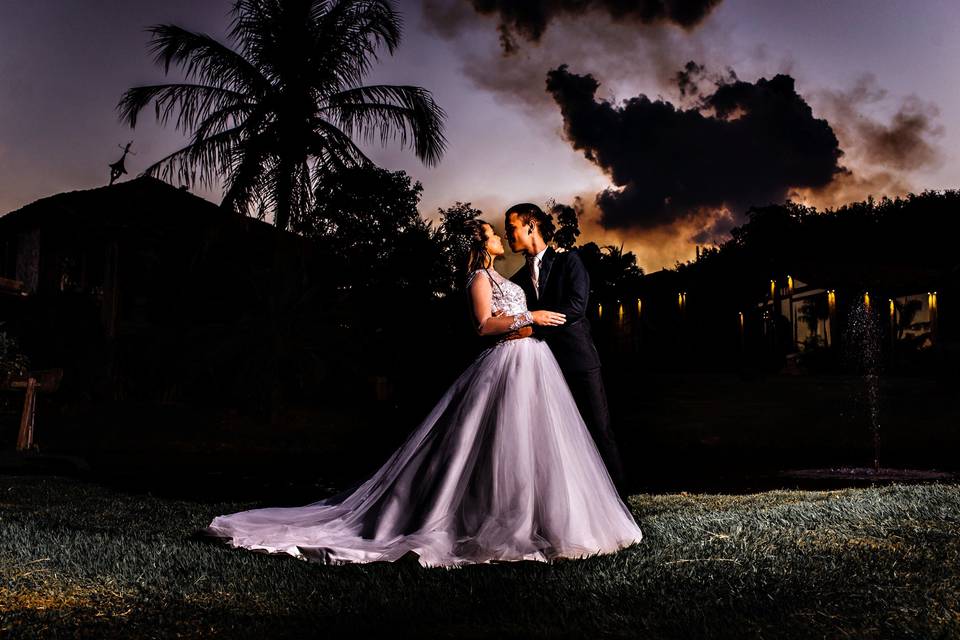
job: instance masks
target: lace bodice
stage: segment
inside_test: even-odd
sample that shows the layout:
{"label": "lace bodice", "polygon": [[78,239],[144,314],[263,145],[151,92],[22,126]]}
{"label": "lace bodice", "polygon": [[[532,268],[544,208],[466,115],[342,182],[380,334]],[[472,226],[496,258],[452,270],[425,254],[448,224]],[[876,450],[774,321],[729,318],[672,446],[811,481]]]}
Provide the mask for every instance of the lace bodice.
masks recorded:
{"label": "lace bodice", "polygon": [[481,270],[473,271],[468,279],[467,286],[468,288],[475,277],[490,277],[492,281],[492,302],[491,311],[494,315],[497,311],[502,311],[504,315],[515,315],[528,311],[525,293],[521,287],[501,275],[495,269]]}

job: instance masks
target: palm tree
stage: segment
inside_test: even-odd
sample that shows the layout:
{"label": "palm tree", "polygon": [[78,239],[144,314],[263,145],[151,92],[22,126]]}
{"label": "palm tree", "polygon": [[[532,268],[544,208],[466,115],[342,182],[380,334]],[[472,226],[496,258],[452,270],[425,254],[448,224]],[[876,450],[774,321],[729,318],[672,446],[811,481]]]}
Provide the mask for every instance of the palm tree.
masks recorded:
{"label": "palm tree", "polygon": [[198,181],[209,188],[219,176],[224,179],[223,207],[246,214],[254,207],[273,210],[275,227],[286,229],[311,210],[316,188],[325,177],[344,168],[373,164],[351,139],[356,135],[370,142],[379,136],[381,145],[399,136],[402,147],[410,145],[424,165],[437,164],[447,144],[442,131],[445,114],[428,91],[418,86],[360,85],[383,43],[392,55],[400,40],[402,19],[389,0],[237,0],[229,36],[235,45],[232,49],[209,36],[172,25],[153,25],[150,49],[166,74],[175,62],[193,82],[132,87],[125,92],[117,106],[121,120],[135,127],[138,114],[153,101],[157,120],[164,125],[176,112],[176,128],[192,136],[188,145],[151,165],[144,173],[170,179],[176,176],[189,186]]}

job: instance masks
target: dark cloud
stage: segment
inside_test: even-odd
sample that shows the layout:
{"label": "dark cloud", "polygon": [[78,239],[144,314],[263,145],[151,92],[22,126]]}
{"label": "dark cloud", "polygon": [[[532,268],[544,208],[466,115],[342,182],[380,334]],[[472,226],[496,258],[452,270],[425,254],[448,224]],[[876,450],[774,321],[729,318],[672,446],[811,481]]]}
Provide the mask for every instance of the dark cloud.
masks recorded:
{"label": "dark cloud", "polygon": [[566,61],[575,60],[594,69],[601,69],[606,87],[622,84],[647,88],[673,86],[677,66],[690,59],[715,59],[724,48],[726,35],[721,28],[708,21],[698,24],[694,32],[664,20],[648,24],[616,18],[608,11],[600,10],[605,3],[585,3],[582,16],[561,10],[549,13],[555,17],[534,46],[520,47],[506,53],[493,37],[498,14],[483,15],[474,10],[471,0],[421,0],[425,26],[442,37],[457,42],[456,55],[461,59],[463,73],[479,87],[539,118],[546,108],[555,108],[552,99],[545,89],[543,80],[549,70]]}
{"label": "dark cloud", "polygon": [[[940,112],[936,105],[912,95],[905,97],[895,109],[886,104],[890,98],[887,90],[879,86],[874,75],[868,73],[860,76],[848,90],[820,90],[811,93],[810,99],[817,112],[828,119],[845,152],[845,164],[852,170],[822,188],[796,190],[790,196],[799,201],[822,208],[835,207],[873,195],[902,196],[916,189],[912,173],[919,170],[936,168],[943,160],[943,156],[932,140],[945,132],[936,119]],[[893,113],[885,119],[872,115],[878,112]]]}
{"label": "dark cloud", "polygon": [[856,80],[853,87],[846,91],[823,91],[824,106],[845,148],[854,151],[865,163],[897,171],[910,171],[938,164],[942,157],[929,139],[943,134],[943,127],[934,122],[940,112],[936,106],[911,95],[905,98],[887,124],[869,116],[865,111],[881,103],[887,96],[887,91],[878,85],[873,74],[865,74]]}
{"label": "dark cloud", "polygon": [[783,201],[793,187],[818,188],[828,184],[846,170],[838,164],[843,153],[828,121],[815,118],[809,105],[796,93],[792,77],[781,74],[752,83],[738,80],[732,71],[715,82],[712,93],[703,93],[704,68],[690,63],[677,78],[683,91],[697,95],[697,106],[685,110],[663,100],[651,100],[642,94],[617,104],[595,98],[600,84],[590,75],[575,75],[564,64],[548,73],[547,86],[563,115],[565,134],[571,144],[610,176],[615,187],[596,195],[603,227],[610,229],[650,229],[668,225],[701,221],[697,237],[701,242],[727,232],[749,205]]}
{"label": "dark cloud", "polygon": [[738,78],[733,70],[728,68],[725,75],[709,74],[705,66],[691,60],[687,62],[683,69],[674,75],[674,80],[679,90],[681,102],[691,98],[694,99],[695,104],[702,102],[706,96],[701,88],[705,83],[718,86],[736,82]]}
{"label": "dark cloud", "polygon": [[[502,49],[507,55],[518,50],[517,38],[538,44],[550,24],[555,18],[568,17],[579,17],[589,13],[605,14],[615,21],[642,24],[670,23],[688,29],[695,28],[721,0],[540,0],[528,1],[506,0],[468,0],[474,11],[480,14],[496,16],[499,22],[498,27]],[[460,29],[464,21],[463,12],[442,7],[435,2],[428,0],[426,16],[440,32]]]}
{"label": "dark cloud", "polygon": [[937,109],[915,97],[907,99],[894,116],[890,125],[884,125],[872,122],[861,124],[860,131],[866,140],[867,158],[874,163],[887,165],[897,169],[912,170],[936,163],[939,157],[938,153],[925,137],[928,134],[939,135],[943,129],[934,125],[931,120],[939,113]]}

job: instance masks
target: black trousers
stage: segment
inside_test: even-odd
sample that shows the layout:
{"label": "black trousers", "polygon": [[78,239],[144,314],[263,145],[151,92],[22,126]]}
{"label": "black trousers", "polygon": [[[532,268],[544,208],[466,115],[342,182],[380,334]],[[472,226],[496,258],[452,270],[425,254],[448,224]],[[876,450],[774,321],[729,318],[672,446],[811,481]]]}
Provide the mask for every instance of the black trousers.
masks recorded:
{"label": "black trousers", "polygon": [[618,491],[622,494],[626,491],[624,470],[617,445],[610,424],[609,410],[600,367],[583,371],[564,371],[564,376],[586,425],[593,438],[610,475]]}

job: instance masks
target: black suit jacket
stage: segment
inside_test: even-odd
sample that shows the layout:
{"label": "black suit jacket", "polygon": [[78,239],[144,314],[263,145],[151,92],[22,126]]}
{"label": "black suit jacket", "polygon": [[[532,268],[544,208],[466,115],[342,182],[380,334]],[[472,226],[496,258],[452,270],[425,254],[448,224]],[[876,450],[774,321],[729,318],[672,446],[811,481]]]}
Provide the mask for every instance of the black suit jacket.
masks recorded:
{"label": "black suit jacket", "polygon": [[547,342],[564,372],[578,372],[600,367],[600,360],[591,335],[590,323],[586,315],[590,286],[589,274],[575,249],[560,253],[549,247],[542,258],[538,283],[539,297],[534,291],[529,269],[525,264],[510,279],[524,289],[529,310],[543,309],[566,314],[566,324],[556,327],[534,326],[534,334]]}

